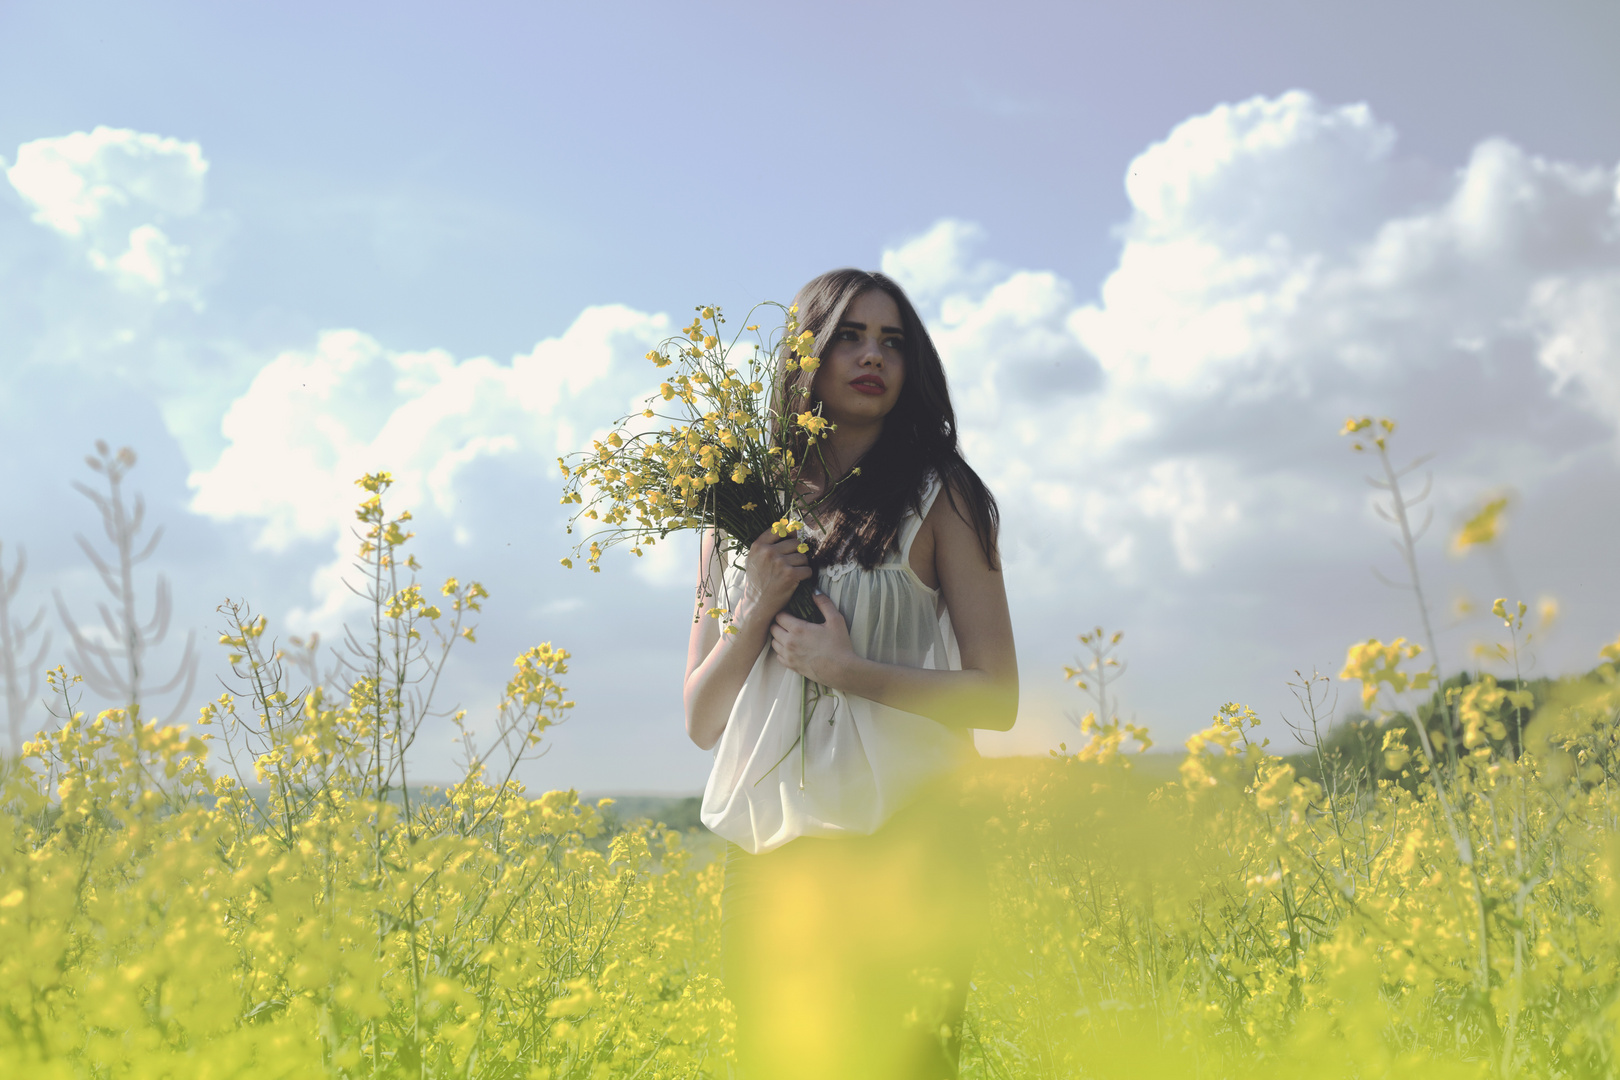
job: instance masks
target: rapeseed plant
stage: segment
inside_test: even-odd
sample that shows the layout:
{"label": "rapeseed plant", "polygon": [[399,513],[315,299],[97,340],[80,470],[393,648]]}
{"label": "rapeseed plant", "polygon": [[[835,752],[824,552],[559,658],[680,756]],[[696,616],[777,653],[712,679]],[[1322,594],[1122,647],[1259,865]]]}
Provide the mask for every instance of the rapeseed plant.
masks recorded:
{"label": "rapeseed plant", "polygon": [[[492,727],[434,705],[433,681],[451,651],[471,643],[485,590],[453,578],[434,590],[418,580],[405,516],[386,515],[387,476],[363,479],[358,587],[370,609],[335,676],[319,679],[308,647],[277,648],[265,619],[243,604],[226,604],[223,638],[239,685],[208,706],[193,729],[157,724],[133,706],[86,717],[66,670],[49,677],[60,726],[33,739],[0,786],[0,1075],[55,1077],[726,1077],[731,1066],[732,1011],[718,979],[720,869],[674,831],[641,822],[607,837],[602,809],[564,791],[533,797],[515,780],[517,766],[568,714],[567,649],[544,643],[519,655]],[[1174,773],[1140,767],[1148,733],[1117,718],[1118,636],[1092,631],[1070,672],[1096,704],[1073,754],[987,761],[961,782],[964,807],[979,825],[992,904],[962,1032],[964,1077],[1620,1076],[1620,639],[1583,675],[1531,683],[1523,670],[1530,607],[1503,598],[1495,604],[1497,673],[1441,678],[1428,636],[1350,646],[1341,677],[1370,716],[1352,723],[1365,756],[1339,754],[1328,679],[1313,673],[1295,683],[1305,754],[1285,757],[1260,736],[1255,712],[1232,702],[1189,738]],[[411,784],[405,754],[441,714],[461,733],[462,778],[440,792]],[[1386,470],[1413,585],[1418,567],[1398,470]],[[1383,455],[1394,428],[1369,421],[1351,431]],[[906,1023],[933,1023],[923,1006]]]}
{"label": "rapeseed plant", "polygon": [[75,539],[94,568],[112,603],[100,605],[101,622],[111,640],[97,640],[95,634],[82,632],[59,592],[53,597],[71,643],[70,658],[87,686],[104,699],[135,709],[150,706],[152,699],[178,692],[165,721],[176,720],[190,701],[197,671],[194,636],[188,633],[182,656],[167,681],[153,686],[150,654],[163,643],[169,631],[172,613],[171,592],[166,578],[160,574],[155,578],[155,598],[150,618],[142,618],[136,607],[135,568],[152,556],[164,532],[160,526],[141,540],[146,523],[144,498],[137,492],[131,504],[124,500],[123,482],[138,458],[129,446],[114,452],[105,441],[96,441],[96,455],[86,457],[85,464],[105,481],[105,493],[76,482],[73,486],[96,507],[111,551],[104,557],[82,534]]}
{"label": "rapeseed plant", "polygon": [[[559,679],[567,673],[567,650],[544,643],[519,656],[495,721],[492,751],[479,751],[463,722],[464,776],[442,792],[409,785],[405,754],[432,710],[431,682],[487,594],[477,583],[446,582],[434,603],[415,579],[404,515],[388,518],[381,503],[390,480],[383,473],[363,479],[359,557],[372,614],[341,685],[293,689],[263,617],[229,603],[222,640],[242,687],[205,707],[194,730],[158,725],[132,706],[89,717],[75,710],[73,678],[53,672],[66,722],[25,746],[23,768],[5,777],[0,850],[0,1076],[474,1076],[705,1075],[725,1053],[727,1012],[708,961],[719,881],[714,868],[691,868],[679,833],[649,825],[626,829],[597,851],[603,809],[564,791],[531,798],[513,778],[517,765],[572,708]],[[211,748],[228,771],[208,768]]]}
{"label": "rapeseed plant", "polygon": [[[26,550],[19,546],[9,573],[0,560],[0,683],[4,683],[0,694],[5,706],[5,742],[0,753],[14,755],[21,749],[27,714],[41,687],[40,674],[50,647],[51,635],[49,630],[40,630],[46,610],[41,606],[32,618],[26,621],[12,612],[27,568]],[[4,555],[4,546],[0,543],[0,555]]]}

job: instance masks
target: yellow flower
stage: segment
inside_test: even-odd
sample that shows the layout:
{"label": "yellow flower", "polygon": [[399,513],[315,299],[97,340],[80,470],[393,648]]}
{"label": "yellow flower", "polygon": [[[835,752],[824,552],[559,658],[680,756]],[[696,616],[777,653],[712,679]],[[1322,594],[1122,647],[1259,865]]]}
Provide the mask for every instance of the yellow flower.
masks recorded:
{"label": "yellow flower", "polygon": [[825,418],[812,412],[807,411],[794,416],[794,422],[810,434],[813,438],[818,437],[832,426]]}
{"label": "yellow flower", "polygon": [[1406,642],[1405,638],[1398,638],[1386,646],[1375,638],[1352,646],[1348,650],[1346,664],[1339,676],[1343,681],[1358,680],[1362,682],[1363,708],[1370,708],[1376,698],[1381,684],[1388,684],[1395,693],[1401,693],[1409,689],[1424,689],[1433,684],[1433,670],[1409,674],[1400,670],[1398,666],[1403,659],[1413,659],[1423,651],[1419,645]]}
{"label": "yellow flower", "polygon": [[1510,503],[1509,497],[1504,495],[1489,500],[1465,522],[1452,540],[1451,549],[1454,554],[1462,554],[1472,547],[1489,544],[1496,540],[1501,530],[1503,513]]}
{"label": "yellow flower", "polygon": [[718,338],[712,335],[708,335],[703,338],[702,344],[705,349],[714,349],[718,344]]}
{"label": "yellow flower", "polygon": [[1382,747],[1385,768],[1392,772],[1399,772],[1410,761],[1411,755],[1404,743],[1404,732],[1399,729],[1391,729],[1385,732]]}
{"label": "yellow flower", "polygon": [[1464,726],[1464,746],[1471,749],[1485,745],[1488,740],[1499,740],[1506,737],[1506,727],[1496,715],[1509,696],[1490,674],[1483,674],[1478,681],[1464,688],[1460,698],[1458,712]]}

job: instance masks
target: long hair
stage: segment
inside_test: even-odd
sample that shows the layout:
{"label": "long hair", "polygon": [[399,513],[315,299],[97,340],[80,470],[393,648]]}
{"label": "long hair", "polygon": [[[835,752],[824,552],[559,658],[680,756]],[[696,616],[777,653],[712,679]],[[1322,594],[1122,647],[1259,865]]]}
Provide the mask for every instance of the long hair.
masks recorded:
{"label": "long hair", "polygon": [[[816,356],[829,346],[850,302],[868,290],[881,290],[895,301],[902,319],[904,375],[900,397],[884,421],[880,436],[859,462],[841,464],[860,467],[859,475],[847,475],[816,509],[828,530],[816,548],[813,561],[820,566],[854,560],[869,569],[881,561],[895,543],[906,511],[920,511],[923,481],[930,470],[940,477],[948,503],[971,523],[990,566],[999,569],[997,550],[998,507],[987,487],[962,457],[944,367],[920,317],[900,286],[884,274],[847,268],[823,273],[800,289],[795,299],[800,327],[814,334]],[[785,371],[792,349],[786,346],[778,356],[778,385],[785,389],[785,399],[777,403],[779,414],[791,405],[815,404],[812,373]],[[803,433],[776,432],[801,458],[806,448]]]}

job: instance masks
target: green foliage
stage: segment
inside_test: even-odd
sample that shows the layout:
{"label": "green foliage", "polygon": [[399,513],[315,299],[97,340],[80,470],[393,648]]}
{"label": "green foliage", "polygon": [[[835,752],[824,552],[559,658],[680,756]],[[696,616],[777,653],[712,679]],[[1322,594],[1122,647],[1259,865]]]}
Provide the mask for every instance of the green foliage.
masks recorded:
{"label": "green foliage", "polygon": [[[370,607],[339,679],[314,680],[310,651],[270,646],[265,621],[240,604],[222,608],[239,690],[206,706],[195,729],[159,725],[131,707],[89,718],[73,709],[74,679],[53,672],[63,722],[0,770],[0,1075],[50,1078],[369,1077],[607,1078],[728,1076],[734,1023],[718,974],[721,864],[644,814],[690,812],[690,804],[585,803],[572,791],[531,797],[514,778],[521,762],[567,714],[567,650],[543,643],[518,657],[483,750],[460,712],[461,780],[437,791],[407,776],[407,750],[435,713],[432,687],[451,650],[472,637],[484,589],[450,579],[434,596],[416,580],[405,521],[383,513],[387,476],[375,476],[359,512],[361,592]],[[1254,713],[1234,703],[1190,739],[1176,772],[1141,767],[1148,737],[1100,702],[1074,755],[987,762],[961,782],[967,806],[982,827],[993,913],[969,997],[962,1074],[971,1077],[1620,1076],[1620,641],[1584,676],[1541,682],[1479,676],[1429,682],[1402,672],[1416,650],[1372,641],[1353,646],[1345,675],[1371,686],[1382,717],[1327,725],[1321,676],[1298,685],[1309,753],[1284,759],[1257,737]],[[1523,625],[1503,610],[1513,656]],[[1108,660],[1094,649],[1094,683]]]}
{"label": "green foliage", "polygon": [[1620,983],[1620,936],[1614,924],[1620,851],[1613,832],[1620,809],[1615,735],[1620,729],[1620,680],[1611,661],[1585,676],[1549,684],[1516,759],[1501,739],[1465,749],[1455,772],[1424,762],[1416,742],[1385,726],[1381,746],[1405,748],[1400,770],[1375,779],[1331,772],[1326,786],[1250,737],[1257,719],[1242,706],[1225,706],[1211,727],[1190,738],[1177,783],[1155,783],[1121,767],[1125,759],[1078,754],[1042,764],[998,763],[975,785],[989,821],[999,925],[975,982],[970,1033],[985,1075],[1021,1077],[1296,1074],[1319,1076],[1425,1075],[1451,1068],[1459,1075],[1609,1076],[1618,1074],[1613,1020]]}
{"label": "green foliage", "polygon": [[[520,760],[571,707],[559,682],[569,654],[546,643],[520,655],[500,706],[492,745],[505,756],[479,752],[463,723],[464,777],[441,793],[413,801],[404,754],[431,707],[430,681],[485,594],[477,584],[445,583],[440,604],[429,603],[400,554],[410,535],[381,511],[387,477],[367,477],[371,497],[361,506],[361,556],[374,616],[342,689],[289,693],[283,656],[264,648],[265,619],[228,604],[225,643],[246,690],[205,707],[196,733],[147,721],[134,709],[71,715],[58,730],[27,745],[22,768],[5,776],[0,849],[0,1076],[485,1076],[704,1075],[721,1066],[727,1011],[713,969],[719,867],[692,867],[679,833],[645,824],[622,829],[599,851],[603,810],[563,791],[532,798],[511,777]],[[206,765],[211,743],[233,769],[216,777]],[[260,792],[250,792],[236,767],[245,761]],[[73,682],[56,673],[52,684],[68,695]]]}

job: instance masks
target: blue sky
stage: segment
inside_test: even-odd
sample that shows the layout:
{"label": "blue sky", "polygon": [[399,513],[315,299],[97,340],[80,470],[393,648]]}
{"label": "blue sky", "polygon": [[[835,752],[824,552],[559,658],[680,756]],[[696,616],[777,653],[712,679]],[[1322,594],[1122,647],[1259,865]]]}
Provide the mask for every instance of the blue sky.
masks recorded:
{"label": "blue sky", "polygon": [[[1458,597],[1557,596],[1563,615],[1536,648],[1544,670],[1585,665],[1619,629],[1620,576],[1604,553],[1620,491],[1619,75],[1608,61],[1620,16],[1601,3],[981,5],[269,5],[13,3],[0,8],[0,169],[0,544],[29,549],[24,615],[59,591],[76,611],[92,611],[89,574],[70,538],[95,524],[70,484],[98,436],[142,453],[134,477],[168,531],[154,567],[175,581],[177,620],[212,641],[220,599],[245,595],[290,634],[343,619],[339,550],[353,472],[389,467],[417,518],[427,575],[482,579],[493,595],[478,646],[456,662],[451,696],[486,711],[514,654],[542,638],[573,648],[578,712],[529,779],[590,790],[696,790],[708,763],[679,730],[687,568],[676,557],[587,579],[555,567],[563,546],[549,461],[650,385],[639,353],[695,302],[776,299],[831,265],[887,266],[912,287],[946,352],[970,454],[1002,499],[1026,707],[1018,730],[985,746],[1034,750],[1056,742],[1080,699],[1060,682],[1076,633],[1098,622],[1126,631],[1125,709],[1173,743],[1234,698],[1278,718],[1294,668],[1337,670],[1351,640],[1416,633],[1410,600],[1375,583],[1368,566],[1395,569],[1357,462],[1333,432],[1347,412],[1398,416],[1402,451],[1433,453],[1437,526],[1423,553],[1448,665],[1493,633],[1488,620],[1453,613]],[[1478,500],[1503,488],[1517,497],[1499,558],[1447,558],[1443,538]]]}

